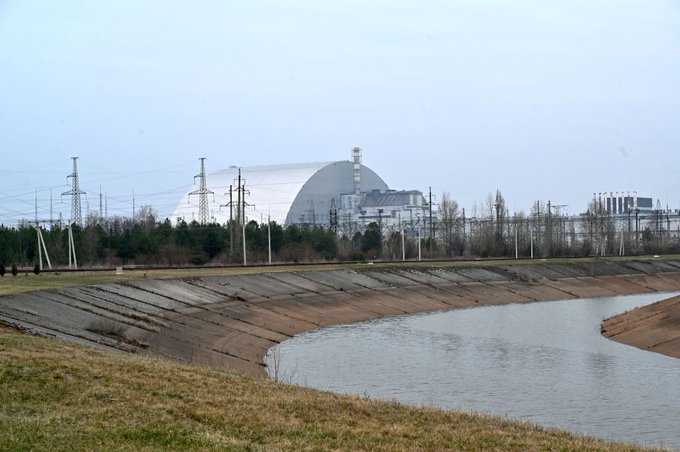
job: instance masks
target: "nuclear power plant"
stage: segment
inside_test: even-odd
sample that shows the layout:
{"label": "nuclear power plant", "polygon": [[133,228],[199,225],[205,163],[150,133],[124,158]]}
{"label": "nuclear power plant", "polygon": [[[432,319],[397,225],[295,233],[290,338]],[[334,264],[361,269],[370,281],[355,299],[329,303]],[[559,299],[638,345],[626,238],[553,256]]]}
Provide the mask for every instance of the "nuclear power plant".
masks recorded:
{"label": "nuclear power plant", "polygon": [[203,167],[197,176],[199,189],[187,192],[178,203],[173,216],[175,221],[193,221],[224,224],[230,220],[264,222],[269,219],[288,226],[292,224],[330,227],[341,233],[351,233],[362,229],[371,222],[376,222],[383,228],[407,227],[412,228],[428,225],[431,220],[430,209],[421,191],[413,190],[392,190],[376,172],[362,164],[362,151],[358,146],[351,150],[351,160],[330,162],[243,167],[231,167],[205,175]]}

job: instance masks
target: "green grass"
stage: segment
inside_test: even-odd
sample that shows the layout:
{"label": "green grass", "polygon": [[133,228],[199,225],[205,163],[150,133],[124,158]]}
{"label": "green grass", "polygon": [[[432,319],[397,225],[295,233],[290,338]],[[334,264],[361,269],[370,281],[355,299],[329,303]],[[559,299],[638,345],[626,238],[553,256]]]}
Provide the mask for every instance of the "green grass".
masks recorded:
{"label": "green grass", "polygon": [[0,450],[194,450],[198,449],[281,450],[308,450],[331,449],[354,450],[609,450],[639,450],[632,446],[611,443],[489,416],[404,406],[400,404],[339,395],[276,383],[267,379],[243,376],[224,369],[183,365],[131,355],[111,354],[56,340],[26,335],[0,326]]}

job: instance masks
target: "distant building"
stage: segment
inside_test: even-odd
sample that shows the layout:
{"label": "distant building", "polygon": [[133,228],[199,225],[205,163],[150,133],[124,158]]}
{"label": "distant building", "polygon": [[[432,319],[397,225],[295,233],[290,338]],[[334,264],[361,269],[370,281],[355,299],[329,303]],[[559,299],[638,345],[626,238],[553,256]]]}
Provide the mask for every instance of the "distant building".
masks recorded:
{"label": "distant building", "polygon": [[630,192],[601,192],[603,193],[593,194],[594,200],[598,201],[603,211],[609,215],[625,215],[637,213],[651,213],[654,209],[654,203],[652,198],[642,197],[637,196],[635,191],[631,196]]}
{"label": "distant building", "polygon": [[385,228],[392,228],[404,226],[411,227],[427,222],[426,202],[422,192],[415,190],[398,191],[394,190],[374,190],[362,194],[358,206],[352,207],[351,203],[347,201],[348,195],[342,195],[342,208],[339,213],[342,218],[348,218],[349,215],[360,216],[362,223],[376,222]]}

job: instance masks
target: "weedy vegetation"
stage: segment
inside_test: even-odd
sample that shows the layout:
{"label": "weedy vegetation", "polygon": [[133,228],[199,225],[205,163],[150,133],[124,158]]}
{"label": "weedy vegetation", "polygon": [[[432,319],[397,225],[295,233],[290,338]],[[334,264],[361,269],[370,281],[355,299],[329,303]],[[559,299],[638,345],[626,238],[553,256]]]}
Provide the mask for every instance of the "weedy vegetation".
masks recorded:
{"label": "weedy vegetation", "polygon": [[186,365],[134,355],[112,354],[57,340],[28,335],[0,326],[0,450],[252,449],[300,450],[307,449],[382,450],[602,450],[619,451],[638,450],[635,446],[612,443],[485,415],[476,415],[333,394],[280,383],[267,379],[240,375],[225,369]]}

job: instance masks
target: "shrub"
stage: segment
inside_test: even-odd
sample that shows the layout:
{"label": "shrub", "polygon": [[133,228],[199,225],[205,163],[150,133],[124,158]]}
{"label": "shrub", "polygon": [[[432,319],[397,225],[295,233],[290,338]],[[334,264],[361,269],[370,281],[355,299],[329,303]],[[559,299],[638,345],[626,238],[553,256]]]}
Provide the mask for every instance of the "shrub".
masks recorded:
{"label": "shrub", "polygon": [[99,318],[94,320],[88,325],[87,330],[97,333],[110,336],[122,336],[125,329],[123,325],[113,320],[106,318]]}
{"label": "shrub", "polygon": [[11,271],[12,275],[15,276],[18,274],[18,269],[16,265],[17,264],[12,264]]}
{"label": "shrub", "polygon": [[365,261],[365,257],[363,253],[356,251],[349,253],[349,259],[352,261]]}
{"label": "shrub", "polygon": [[4,264],[0,264],[0,277],[4,276],[6,272],[6,269]]}
{"label": "shrub", "polygon": [[39,263],[37,263],[34,265],[33,272],[35,275],[39,275],[41,270],[40,271],[40,267]]}
{"label": "shrub", "polygon": [[204,265],[208,262],[208,258],[207,254],[197,247],[196,247],[192,250],[190,258],[190,263],[197,266]]}

